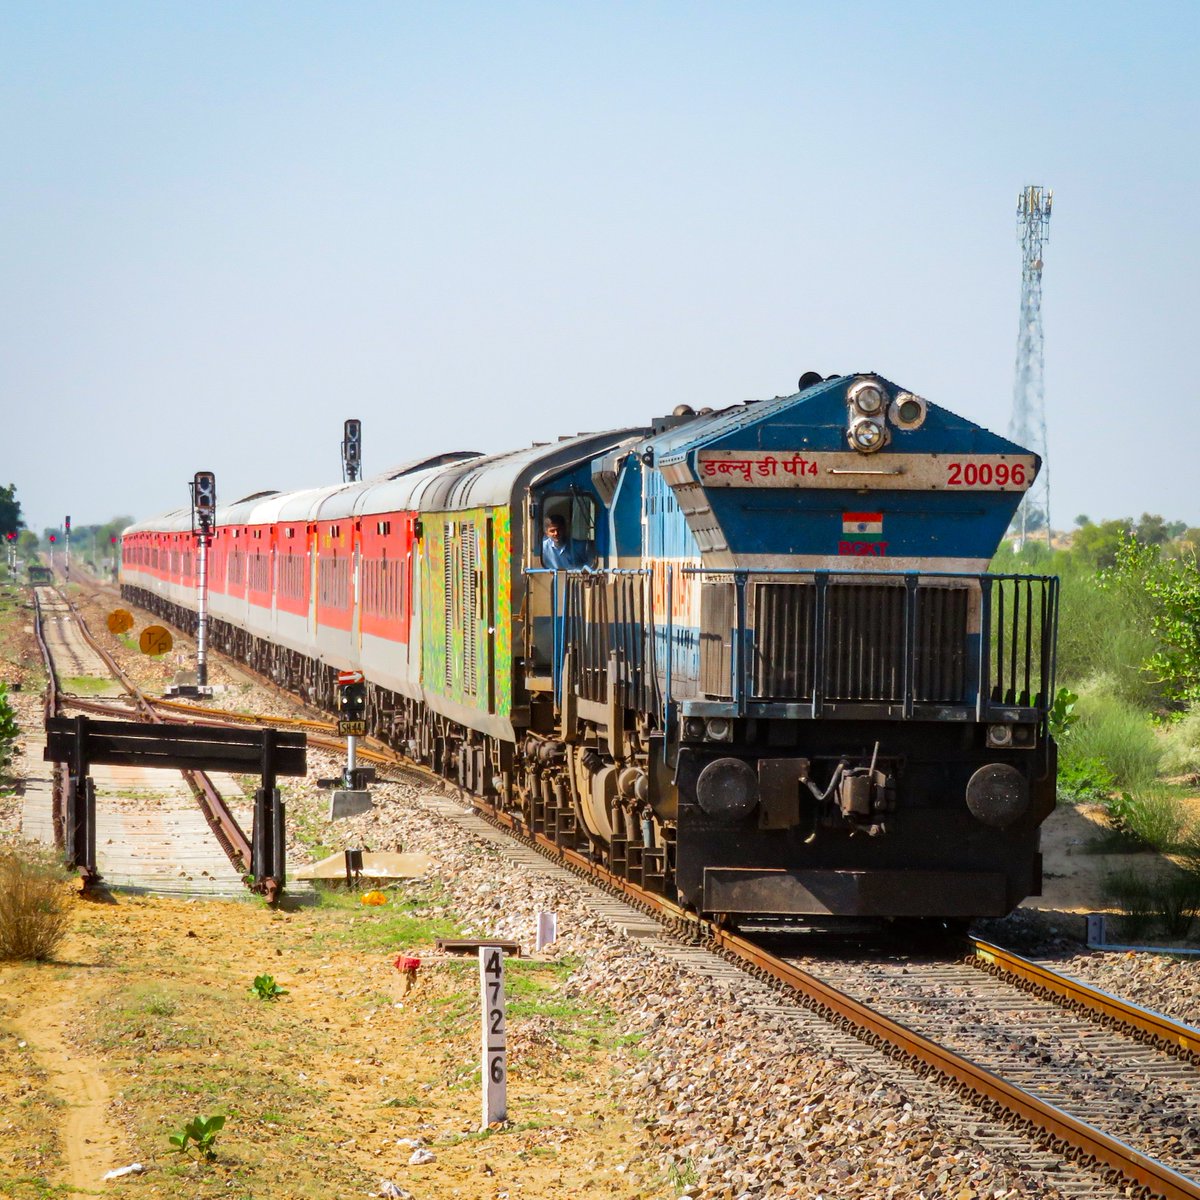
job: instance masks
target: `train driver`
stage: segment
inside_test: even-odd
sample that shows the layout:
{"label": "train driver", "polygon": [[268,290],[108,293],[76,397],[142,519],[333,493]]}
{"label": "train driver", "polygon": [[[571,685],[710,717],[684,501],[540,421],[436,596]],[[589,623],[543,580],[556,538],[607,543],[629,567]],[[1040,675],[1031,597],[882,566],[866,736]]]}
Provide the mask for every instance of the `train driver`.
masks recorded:
{"label": "train driver", "polygon": [[568,522],[562,514],[554,513],[545,518],[545,534],[542,544],[542,567],[558,570],[575,570],[590,566],[594,558],[594,551],[591,543],[569,537]]}

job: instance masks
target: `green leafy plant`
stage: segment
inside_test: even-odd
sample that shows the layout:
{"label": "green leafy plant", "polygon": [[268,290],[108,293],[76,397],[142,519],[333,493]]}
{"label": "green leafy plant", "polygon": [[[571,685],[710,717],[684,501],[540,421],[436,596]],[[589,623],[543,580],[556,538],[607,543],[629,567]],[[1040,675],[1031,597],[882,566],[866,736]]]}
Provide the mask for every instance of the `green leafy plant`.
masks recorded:
{"label": "green leafy plant", "polygon": [[1048,715],[1050,732],[1056,740],[1061,741],[1068,735],[1070,728],[1080,717],[1075,711],[1079,696],[1065,687],[1060,687]]}
{"label": "green leafy plant", "polygon": [[1065,758],[1059,762],[1057,781],[1057,793],[1059,800],[1071,803],[1097,803],[1105,801],[1115,788],[1116,782],[1112,773],[1100,760],[1093,758],[1072,759]]}
{"label": "green leafy plant", "polygon": [[214,1115],[206,1118],[198,1117],[190,1121],[179,1130],[169,1135],[169,1141],[178,1153],[186,1155],[194,1148],[197,1153],[207,1161],[213,1161],[216,1156],[214,1145],[217,1133],[223,1128],[226,1118],[222,1115]]}
{"label": "green leafy plant", "polygon": [[262,1001],[274,1001],[287,994],[287,990],[280,987],[272,975],[264,974],[255,977],[252,988],[253,993]]}

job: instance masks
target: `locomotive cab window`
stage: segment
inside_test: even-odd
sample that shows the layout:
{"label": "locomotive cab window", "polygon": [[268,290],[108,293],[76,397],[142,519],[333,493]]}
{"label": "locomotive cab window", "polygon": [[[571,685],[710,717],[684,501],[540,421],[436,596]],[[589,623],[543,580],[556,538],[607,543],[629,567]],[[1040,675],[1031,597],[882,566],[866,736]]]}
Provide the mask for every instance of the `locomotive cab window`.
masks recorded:
{"label": "locomotive cab window", "polygon": [[540,557],[542,567],[560,570],[571,570],[594,566],[597,558],[595,540],[596,518],[596,503],[591,497],[577,493],[565,493],[548,495],[541,504]]}

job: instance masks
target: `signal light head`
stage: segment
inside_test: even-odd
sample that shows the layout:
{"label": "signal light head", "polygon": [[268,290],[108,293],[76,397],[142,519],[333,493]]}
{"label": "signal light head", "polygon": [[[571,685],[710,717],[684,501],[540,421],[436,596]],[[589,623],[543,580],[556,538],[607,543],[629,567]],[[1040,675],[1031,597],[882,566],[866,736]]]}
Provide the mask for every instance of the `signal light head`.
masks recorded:
{"label": "signal light head", "polygon": [[211,472],[205,471],[200,471],[195,474],[193,482],[193,501],[197,512],[212,513],[216,507],[215,475]]}
{"label": "signal light head", "polygon": [[344,430],[343,453],[347,463],[357,465],[361,460],[361,421],[357,419],[347,419],[344,423]]}

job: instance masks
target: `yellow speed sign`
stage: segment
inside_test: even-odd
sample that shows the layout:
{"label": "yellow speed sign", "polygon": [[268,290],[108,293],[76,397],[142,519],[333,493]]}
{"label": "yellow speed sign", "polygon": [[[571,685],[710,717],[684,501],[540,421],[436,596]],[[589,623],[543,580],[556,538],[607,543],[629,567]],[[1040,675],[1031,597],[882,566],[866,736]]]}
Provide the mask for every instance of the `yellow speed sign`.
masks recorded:
{"label": "yellow speed sign", "polygon": [[139,640],[140,649],[145,654],[155,656],[164,654],[171,650],[173,642],[170,632],[164,627],[153,625],[145,628],[141,633]]}
{"label": "yellow speed sign", "polygon": [[132,614],[125,609],[117,609],[110,613],[107,619],[107,628],[115,635],[119,635],[128,631],[134,626],[134,620]]}

